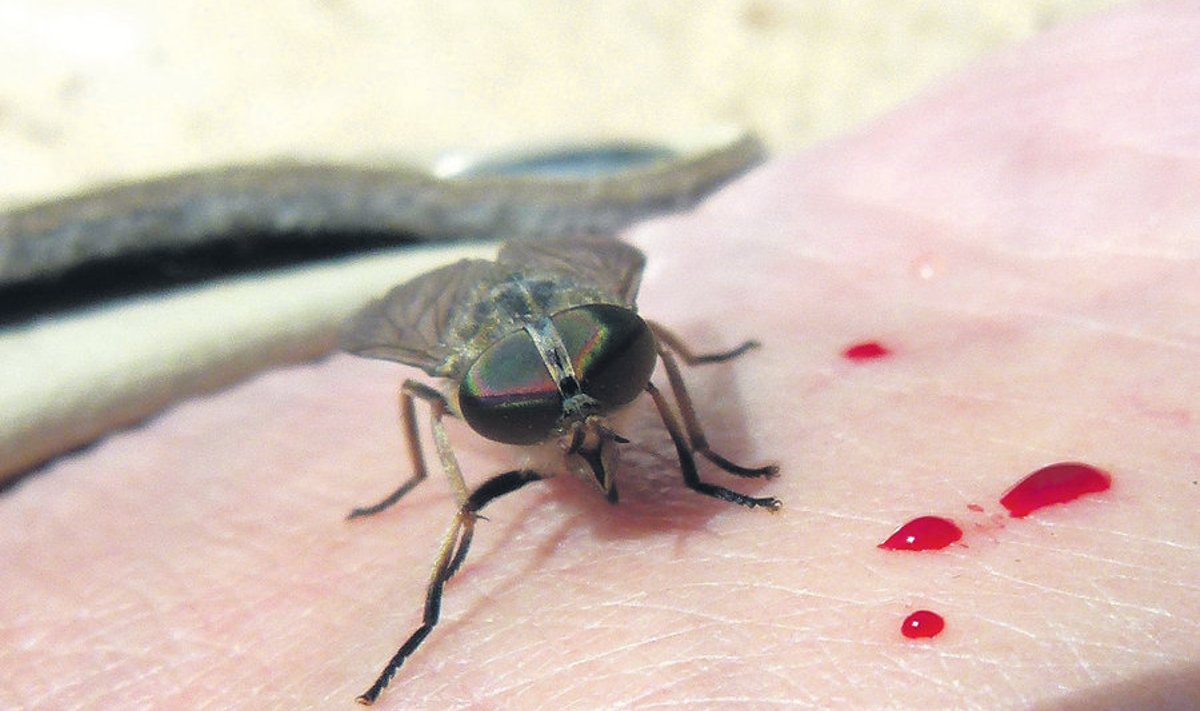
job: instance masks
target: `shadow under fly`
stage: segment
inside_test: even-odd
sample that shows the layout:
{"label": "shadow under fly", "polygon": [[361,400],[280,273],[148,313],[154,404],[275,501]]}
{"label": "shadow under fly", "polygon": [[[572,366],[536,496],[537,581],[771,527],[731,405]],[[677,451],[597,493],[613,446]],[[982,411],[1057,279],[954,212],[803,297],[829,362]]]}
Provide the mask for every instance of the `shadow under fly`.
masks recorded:
{"label": "shadow under fly", "polygon": [[[675,446],[685,485],[702,494],[743,506],[779,510],[779,499],[752,497],[700,479],[694,456],[697,452],[720,468],[739,477],[772,477],[777,466],[747,467],[733,463],[710,449],[684,384],[678,361],[691,365],[720,362],[734,358],[759,345],[752,340],[724,353],[696,354],[665,327],[637,315],[635,299],[646,258],[639,250],[614,239],[594,237],[552,241],[511,242],[503,245],[496,260],[463,260],[417,277],[367,306],[347,324],[342,346],[353,354],[396,361],[419,368],[444,382],[444,391],[410,379],[400,389],[401,418],[413,474],[381,502],[351,511],[350,519],[376,514],[396,503],[428,475],[417,426],[416,401],[423,401],[431,410],[431,429],[439,460],[454,492],[459,508],[438,550],[425,601],[423,621],[389,661],[370,688],[356,699],[371,705],[438,622],[443,588],[465,560],[480,510],[495,499],[554,474],[522,469],[497,474],[472,490],[464,480],[441,420],[447,415],[462,418],[479,436],[518,446],[557,441],[571,469],[590,479],[610,503],[617,503],[616,469],[619,445],[630,441],[610,427],[609,415],[648,392]],[[650,380],[661,360],[675,405]]]}

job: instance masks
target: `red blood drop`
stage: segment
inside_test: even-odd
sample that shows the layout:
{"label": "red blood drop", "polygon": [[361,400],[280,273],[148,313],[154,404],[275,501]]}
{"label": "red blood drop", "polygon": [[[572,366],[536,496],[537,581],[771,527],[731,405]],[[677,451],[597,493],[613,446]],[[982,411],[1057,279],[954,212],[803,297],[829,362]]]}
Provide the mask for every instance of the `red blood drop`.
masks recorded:
{"label": "red blood drop", "polygon": [[1085,494],[1104,491],[1111,487],[1111,478],[1109,474],[1095,467],[1083,463],[1065,462],[1050,465],[1040,469],[1025,477],[1001,497],[1000,502],[1009,512],[1011,517],[1022,518],[1044,507],[1074,500]]}
{"label": "red blood drop", "polygon": [[886,550],[940,550],[961,539],[962,531],[955,523],[947,519],[933,516],[922,516],[905,523],[885,541],[877,546]]}
{"label": "red blood drop", "polygon": [[926,638],[933,638],[942,632],[945,626],[945,620],[937,613],[927,610],[917,610],[904,619],[901,630],[904,636],[911,639]]}
{"label": "red blood drop", "polygon": [[846,348],[842,353],[843,357],[853,361],[860,361],[880,358],[888,355],[892,352],[887,347],[876,341],[866,341]]}
{"label": "red blood drop", "polygon": [[981,505],[973,503],[967,504],[967,509],[977,513],[981,513],[985,510]]}

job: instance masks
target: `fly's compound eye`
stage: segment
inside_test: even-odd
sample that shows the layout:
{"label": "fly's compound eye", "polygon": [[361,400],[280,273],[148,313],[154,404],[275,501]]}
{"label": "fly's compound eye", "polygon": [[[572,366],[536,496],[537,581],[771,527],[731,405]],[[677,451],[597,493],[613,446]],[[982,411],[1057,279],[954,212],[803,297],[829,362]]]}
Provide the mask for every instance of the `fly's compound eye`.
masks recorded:
{"label": "fly's compound eye", "polygon": [[643,392],[654,369],[657,358],[656,343],[651,330],[637,314],[628,308],[607,304],[590,304],[569,309],[553,315],[552,320],[573,360],[573,365],[583,393],[597,400],[603,408],[613,408],[630,402]]}
{"label": "fly's compound eye", "polygon": [[494,441],[510,444],[534,444],[550,437],[562,413],[562,398],[530,336],[523,330],[509,334],[489,347],[471,366],[462,381],[458,393],[459,407],[467,424],[480,435]]}

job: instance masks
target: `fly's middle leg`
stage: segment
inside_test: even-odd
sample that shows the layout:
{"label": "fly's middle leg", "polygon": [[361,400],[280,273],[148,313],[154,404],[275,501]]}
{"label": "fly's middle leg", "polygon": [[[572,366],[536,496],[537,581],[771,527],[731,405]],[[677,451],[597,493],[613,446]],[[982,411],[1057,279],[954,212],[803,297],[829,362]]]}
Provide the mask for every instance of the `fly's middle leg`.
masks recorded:
{"label": "fly's middle leg", "polygon": [[652,383],[647,383],[646,390],[650,394],[675,446],[683,478],[688,487],[702,494],[748,507],[762,507],[772,511],[777,511],[782,507],[782,503],[774,497],[752,497],[730,489],[700,480],[692,448],[680,426],[663,393]]}
{"label": "fly's middle leg", "polygon": [[704,355],[693,354],[679,338],[658,324],[653,324],[652,328],[659,342],[658,351],[679,409],[691,448],[725,471],[737,476],[750,478],[759,477],[770,478],[778,474],[778,466],[747,467],[734,463],[711,449],[695,411],[693,403],[684,383],[680,369],[672,351],[677,352],[689,364],[720,362],[736,357],[759,345],[757,341],[747,341],[731,351]]}
{"label": "fly's middle leg", "polygon": [[727,351],[707,353],[702,354],[693,352],[681,338],[659,323],[651,321],[647,322],[660,344],[664,344],[671,350],[676,353],[690,366],[728,361],[740,356],[749,351],[762,346],[758,340],[747,340],[736,347]]}

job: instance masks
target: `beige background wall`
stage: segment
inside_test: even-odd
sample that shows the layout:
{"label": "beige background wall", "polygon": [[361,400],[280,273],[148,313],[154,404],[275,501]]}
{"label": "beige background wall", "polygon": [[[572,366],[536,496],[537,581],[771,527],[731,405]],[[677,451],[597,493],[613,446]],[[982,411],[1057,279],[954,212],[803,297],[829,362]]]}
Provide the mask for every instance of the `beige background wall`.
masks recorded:
{"label": "beige background wall", "polygon": [[742,124],[759,132],[777,149],[792,148],[833,135],[890,109],[945,74],[1056,23],[1115,4],[1118,0],[907,0],[769,0],[572,2],[335,0],[164,2],[157,0],[0,0],[0,206],[103,179],[137,176],[179,167],[248,160],[277,154],[371,160],[430,155],[447,148],[481,148],[609,136],[672,137],[720,124]]}

